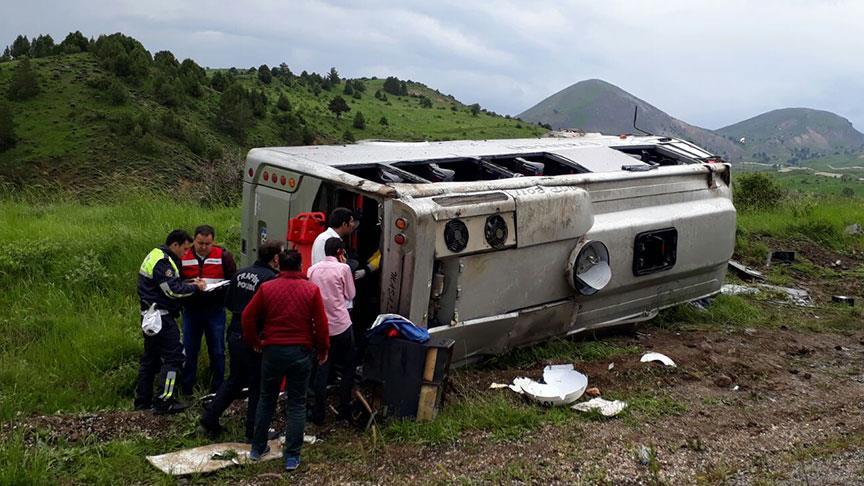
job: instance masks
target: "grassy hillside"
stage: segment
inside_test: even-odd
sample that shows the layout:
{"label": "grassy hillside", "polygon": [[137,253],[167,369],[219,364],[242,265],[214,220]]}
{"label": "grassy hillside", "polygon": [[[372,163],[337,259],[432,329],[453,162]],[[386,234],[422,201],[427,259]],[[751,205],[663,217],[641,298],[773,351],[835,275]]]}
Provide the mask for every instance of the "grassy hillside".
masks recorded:
{"label": "grassy hillside", "polygon": [[[176,74],[178,66],[160,67],[158,53],[155,61],[148,61],[150,54],[142,55],[140,74],[120,76],[103,48],[101,55],[92,51],[38,58],[30,61],[40,93],[28,99],[8,101],[18,141],[11,149],[0,152],[0,183],[10,184],[15,188],[38,185],[54,189],[91,189],[106,185],[146,185],[149,181],[182,178],[185,185],[194,184],[201,170],[208,170],[213,160],[239,161],[250,147],[309,143],[320,144],[374,138],[402,140],[431,140],[536,137],[545,132],[543,128],[475,109],[419,83],[406,81],[403,95],[374,96],[384,85],[384,79],[354,80],[366,89],[358,95],[344,94],[345,80],[333,85],[314,74],[275,76],[268,84],[260,80],[257,73],[240,70],[201,70],[202,79],[191,82],[195,96],[171,92],[185,80]],[[220,102],[226,88],[215,89],[210,85],[217,72],[264,100],[241,138],[224,129]],[[0,62],[0,97],[6,97],[20,60]],[[327,107],[336,95],[344,98],[351,110],[337,118]],[[355,116],[359,111],[366,120],[363,128],[355,128]],[[277,103],[282,96],[289,104]]]}
{"label": "grassy hillside", "polygon": [[741,146],[750,158],[766,162],[797,163],[826,157],[837,156],[853,159],[864,150],[864,135],[856,130],[848,120],[831,112],[802,108],[789,108],[771,111],[720,129],[716,132],[732,140],[746,140]]}

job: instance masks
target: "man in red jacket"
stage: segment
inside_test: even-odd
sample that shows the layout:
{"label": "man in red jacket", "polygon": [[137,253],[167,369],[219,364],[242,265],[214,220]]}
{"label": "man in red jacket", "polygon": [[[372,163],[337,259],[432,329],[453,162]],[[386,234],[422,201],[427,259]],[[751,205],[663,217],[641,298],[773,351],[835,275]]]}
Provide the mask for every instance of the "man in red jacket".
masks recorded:
{"label": "man in red jacket", "polygon": [[306,416],[305,399],[314,359],[321,365],[327,360],[329,349],[329,333],[328,322],[319,288],[307,280],[301,270],[301,256],[296,250],[280,252],[280,274],[275,278],[263,284],[242,313],[243,339],[255,349],[263,349],[261,376],[261,387],[250,454],[250,459],[257,460],[268,453],[267,436],[279,393],[281,381],[285,377],[286,411],[286,431],[284,449],[285,469],[291,471],[299,466]]}

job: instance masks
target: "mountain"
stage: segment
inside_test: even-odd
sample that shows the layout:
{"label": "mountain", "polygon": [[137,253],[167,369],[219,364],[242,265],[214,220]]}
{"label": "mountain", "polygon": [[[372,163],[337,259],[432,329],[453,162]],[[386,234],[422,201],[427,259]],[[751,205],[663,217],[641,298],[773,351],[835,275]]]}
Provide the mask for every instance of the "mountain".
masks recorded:
{"label": "mountain", "polygon": [[206,70],[189,58],[180,62],[168,50],[151,54],[137,40],[119,33],[88,40],[77,32],[60,44],[38,53],[31,51],[32,59],[0,57],[0,193],[41,186],[42,190],[85,191],[108,186],[140,185],[189,187],[212,175],[213,167],[225,167],[227,175],[235,173],[247,150],[252,147],[351,142],[355,139],[431,140],[538,137],[547,130],[464,103],[418,82],[388,78],[342,79],[334,69],[322,75],[304,71],[295,75],[287,65]]}
{"label": "mountain", "polygon": [[743,154],[740,146],[734,142],[709,130],[692,125],[677,119],[614,85],[598,79],[592,79],[579,82],[554,94],[517,116],[525,121],[548,124],[555,128],[577,128],[589,132],[599,132],[607,134],[638,133],[633,127],[633,118],[634,106],[639,108],[637,126],[651,133],[685,139],[704,147],[714,153],[722,156],[728,160],[738,160]]}
{"label": "mountain", "polygon": [[742,147],[749,158],[766,162],[780,162],[797,163],[805,160],[835,155],[854,156],[864,152],[864,135],[853,127],[849,120],[830,112],[805,108],[785,108],[771,111],[717,130],[716,133],[736,141],[744,139]]}

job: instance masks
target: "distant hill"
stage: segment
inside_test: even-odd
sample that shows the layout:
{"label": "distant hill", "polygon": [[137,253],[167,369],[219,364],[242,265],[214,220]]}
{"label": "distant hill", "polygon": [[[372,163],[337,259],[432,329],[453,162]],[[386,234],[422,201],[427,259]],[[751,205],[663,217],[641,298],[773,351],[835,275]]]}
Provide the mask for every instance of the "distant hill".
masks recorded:
{"label": "distant hill", "polygon": [[[168,50],[151,54],[137,40],[119,33],[88,40],[77,31],[61,44],[43,46],[29,62],[37,94],[18,92],[13,96],[24,55],[12,60],[0,56],[0,124],[6,127],[10,112],[17,142],[9,148],[0,126],[0,185],[15,189],[35,185],[54,188],[86,188],[103,185],[168,181],[170,185],[193,186],[216,160],[240,162],[251,147],[352,142],[359,139],[430,140],[537,137],[546,132],[544,128],[489,112],[476,105],[467,105],[419,82],[386,78],[342,79],[334,69],[329,74],[295,73],[286,65],[241,69],[204,69],[191,60],[178,61]],[[345,101],[339,117],[329,107],[339,96]]]}
{"label": "distant hill", "polygon": [[548,124],[557,129],[562,128],[582,129],[587,132],[599,132],[607,134],[638,133],[633,127],[633,116],[634,106],[638,107],[639,111],[637,124],[639,128],[658,135],[665,135],[689,140],[729,160],[738,160],[742,154],[740,147],[735,143],[709,130],[692,125],[677,119],[614,85],[598,79],[592,79],[576,83],[556,93],[520,114],[519,118],[531,122]]}
{"label": "distant hill", "polygon": [[771,111],[720,129],[715,132],[736,141],[744,138],[742,147],[749,158],[766,162],[783,162],[798,163],[811,159],[837,155],[853,156],[864,152],[864,135],[853,127],[849,120],[830,112],[805,108],[786,108]]}

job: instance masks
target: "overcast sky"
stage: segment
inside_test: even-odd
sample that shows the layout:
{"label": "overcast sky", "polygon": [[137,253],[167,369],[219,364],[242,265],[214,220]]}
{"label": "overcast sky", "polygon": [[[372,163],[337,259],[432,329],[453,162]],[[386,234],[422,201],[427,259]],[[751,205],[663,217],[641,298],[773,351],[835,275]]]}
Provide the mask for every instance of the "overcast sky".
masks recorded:
{"label": "overcast sky", "polygon": [[168,48],[179,58],[191,57],[203,66],[215,67],[273,65],[285,61],[296,74],[303,70],[325,72],[333,65],[345,77],[392,75],[423,82],[466,103],[478,102],[484,107],[502,114],[517,114],[559,90],[583,79],[598,78],[611,82],[676,117],[707,128],[718,128],[775,108],[806,107],[829,110],[850,119],[858,129],[864,129],[864,67],[863,2],[850,0],[728,0],[718,1],[674,0],[652,1],[578,0],[557,2],[436,0],[420,2],[255,0],[251,1],[115,0],[0,0],[0,44],[10,44],[17,34],[50,33],[58,43],[68,31],[80,30],[87,36],[120,31],[139,39],[151,53]]}

